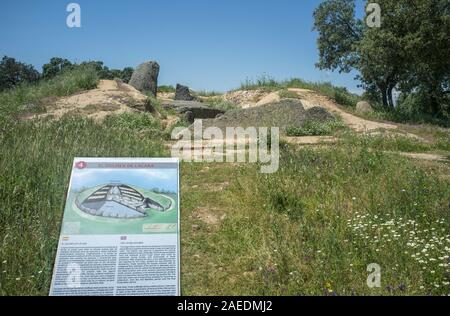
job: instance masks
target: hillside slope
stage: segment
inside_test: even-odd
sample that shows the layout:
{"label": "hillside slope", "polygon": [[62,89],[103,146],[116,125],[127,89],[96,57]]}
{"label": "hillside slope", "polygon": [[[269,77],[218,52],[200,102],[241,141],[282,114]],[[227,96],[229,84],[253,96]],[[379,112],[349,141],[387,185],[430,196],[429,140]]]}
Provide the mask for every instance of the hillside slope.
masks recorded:
{"label": "hillside slope", "polygon": [[73,95],[52,100],[48,100],[45,104],[45,113],[34,116],[32,118],[52,117],[58,119],[65,115],[78,115],[91,118],[97,121],[104,119],[108,115],[115,114],[119,114],[127,112],[137,112],[138,109],[142,110],[147,99],[147,97],[131,86],[120,81],[112,80],[100,80],[97,88],[81,92]]}

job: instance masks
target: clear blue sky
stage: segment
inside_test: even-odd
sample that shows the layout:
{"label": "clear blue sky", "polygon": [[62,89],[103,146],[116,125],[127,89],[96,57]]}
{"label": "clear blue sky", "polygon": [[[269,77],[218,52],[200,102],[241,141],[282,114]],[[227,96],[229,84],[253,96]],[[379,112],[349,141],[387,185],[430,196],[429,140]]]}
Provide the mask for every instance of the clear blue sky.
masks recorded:
{"label": "clear blue sky", "polygon": [[[160,84],[174,84],[178,82],[199,90],[212,90],[223,91],[238,87],[243,80],[266,74],[278,79],[297,77],[312,81],[330,81],[334,84],[347,87],[351,91],[358,90],[353,74],[338,74],[318,70],[314,66],[318,59],[316,43],[317,34],[312,31],[313,20],[312,15],[314,8],[318,6],[320,0],[131,0],[127,1],[95,0],[28,0],[2,0],[0,7],[0,55],[7,55],[32,64],[39,70],[51,57],[58,56],[77,62],[88,60],[101,60],[110,68],[134,67],[145,60],[156,60],[160,65]],[[66,23],[66,5],[75,1],[81,5],[81,28],[67,28]],[[358,2],[358,14],[363,15],[362,1]]]}

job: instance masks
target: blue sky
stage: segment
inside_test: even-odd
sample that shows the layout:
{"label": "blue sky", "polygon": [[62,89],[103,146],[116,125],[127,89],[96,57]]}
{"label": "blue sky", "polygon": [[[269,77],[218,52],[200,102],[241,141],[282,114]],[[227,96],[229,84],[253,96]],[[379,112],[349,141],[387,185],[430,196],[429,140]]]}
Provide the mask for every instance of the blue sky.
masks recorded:
{"label": "blue sky", "polygon": [[[161,65],[159,84],[183,83],[196,90],[210,90],[225,91],[236,87],[247,78],[254,79],[264,73],[278,79],[297,77],[312,81],[331,81],[334,85],[344,86],[354,92],[358,91],[355,73],[349,74],[332,73],[318,70],[314,66],[318,59],[316,43],[317,34],[312,31],[312,13],[321,1],[317,0],[138,0],[127,1],[83,0],[67,1],[63,0],[2,0],[0,7],[0,55],[7,55],[32,64],[39,70],[51,57],[58,56],[77,62],[88,60],[101,60],[110,68],[134,67],[145,60],[156,60]],[[71,1],[81,5],[81,28],[67,28],[66,23],[66,7]],[[363,6],[360,0],[357,7],[357,14],[363,15]]]}

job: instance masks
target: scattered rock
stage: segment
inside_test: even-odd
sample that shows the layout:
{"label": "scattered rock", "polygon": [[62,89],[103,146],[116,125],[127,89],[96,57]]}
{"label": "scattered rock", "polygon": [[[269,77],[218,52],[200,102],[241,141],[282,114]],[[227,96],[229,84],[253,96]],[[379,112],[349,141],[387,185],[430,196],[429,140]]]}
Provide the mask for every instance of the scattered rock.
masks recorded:
{"label": "scattered rock", "polygon": [[152,93],[156,98],[157,92],[157,81],[160,67],[158,63],[153,61],[149,61],[141,64],[135,69],[129,82],[129,84],[138,90],[142,92],[146,92],[148,91]]}
{"label": "scattered rock", "polygon": [[202,119],[215,118],[217,115],[225,113],[225,111],[208,107],[201,103],[196,101],[184,101],[176,100],[174,101],[167,101],[163,102],[161,106],[165,109],[171,109],[176,111],[177,113],[185,115],[186,119],[190,119],[188,121],[192,122],[196,119]]}
{"label": "scattered rock", "polygon": [[195,98],[191,95],[188,87],[178,84],[176,86],[176,90],[174,100],[187,101],[193,101]]}
{"label": "scattered rock", "polygon": [[359,113],[371,113],[375,111],[373,109],[369,102],[365,101],[361,101],[357,103],[356,108],[356,112]]}
{"label": "scattered rock", "polygon": [[195,119],[194,113],[191,111],[187,111],[184,113],[184,117],[187,122],[193,123]]}

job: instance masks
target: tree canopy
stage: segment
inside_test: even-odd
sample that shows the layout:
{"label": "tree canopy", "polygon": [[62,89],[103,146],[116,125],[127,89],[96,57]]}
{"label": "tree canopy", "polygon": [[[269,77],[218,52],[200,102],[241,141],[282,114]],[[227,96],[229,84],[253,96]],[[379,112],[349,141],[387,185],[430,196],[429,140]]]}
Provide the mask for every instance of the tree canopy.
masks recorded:
{"label": "tree canopy", "polygon": [[25,64],[17,61],[13,58],[4,55],[0,63],[0,91],[12,88],[15,86],[24,82],[35,82],[39,80],[40,75],[38,71],[36,71],[32,65]]}
{"label": "tree canopy", "polygon": [[354,0],[326,0],[317,7],[314,13],[314,29],[318,31],[319,68],[348,72],[354,69],[358,71],[362,87],[369,91],[375,91],[386,108],[394,108],[393,91],[396,90],[405,95],[414,96],[415,101],[409,104],[419,111],[441,116],[449,116],[450,41],[450,5],[448,0],[376,0],[381,8],[381,27],[369,27],[364,20],[356,17]]}
{"label": "tree canopy", "polygon": [[61,73],[75,68],[81,66],[90,65],[96,70],[100,79],[121,79],[123,82],[128,83],[134,70],[132,67],[126,67],[122,70],[118,69],[110,69],[104,65],[102,61],[89,61],[78,64],[73,63],[66,59],[58,57],[51,58],[49,62],[43,65],[41,74],[31,65],[20,62],[11,57],[5,56],[0,60],[0,91],[13,88],[18,85],[24,83],[34,83],[41,79],[46,80],[51,79]]}

